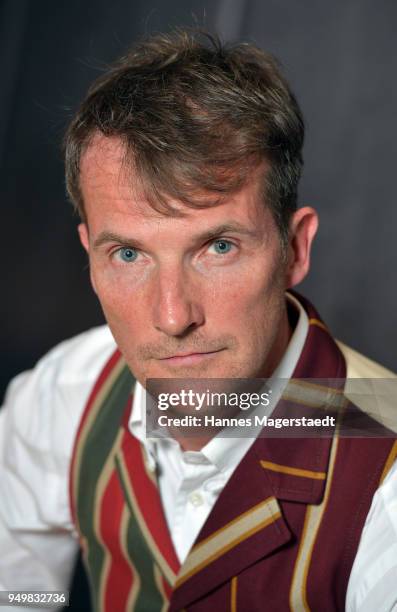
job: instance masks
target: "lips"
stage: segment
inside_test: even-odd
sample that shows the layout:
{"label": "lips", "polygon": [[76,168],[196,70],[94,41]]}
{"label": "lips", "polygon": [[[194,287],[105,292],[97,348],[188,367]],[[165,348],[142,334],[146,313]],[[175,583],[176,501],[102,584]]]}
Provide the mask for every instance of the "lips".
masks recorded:
{"label": "lips", "polygon": [[171,365],[191,365],[211,358],[215,355],[225,349],[219,349],[215,351],[185,353],[177,354],[164,358],[159,360]]}

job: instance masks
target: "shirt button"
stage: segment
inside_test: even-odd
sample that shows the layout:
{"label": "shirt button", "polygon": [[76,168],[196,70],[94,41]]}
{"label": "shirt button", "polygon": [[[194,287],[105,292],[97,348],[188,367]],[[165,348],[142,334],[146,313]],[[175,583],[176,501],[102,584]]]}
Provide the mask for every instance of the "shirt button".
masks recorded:
{"label": "shirt button", "polygon": [[189,500],[191,504],[195,507],[197,507],[201,506],[204,502],[202,495],[198,492],[194,492],[189,495]]}

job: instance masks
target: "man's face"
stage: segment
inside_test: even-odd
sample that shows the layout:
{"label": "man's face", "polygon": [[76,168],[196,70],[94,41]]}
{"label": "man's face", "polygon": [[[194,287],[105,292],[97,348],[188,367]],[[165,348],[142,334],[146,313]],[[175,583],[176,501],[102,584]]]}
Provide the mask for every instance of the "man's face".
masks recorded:
{"label": "man's face", "polygon": [[134,374],[143,385],[146,378],[202,378],[240,378],[268,376],[277,365],[288,343],[289,331],[285,305],[286,264],[273,216],[261,197],[262,174],[256,171],[246,186],[220,204],[202,209],[194,209],[172,202],[183,213],[182,217],[160,215],[132,189],[133,178],[123,162],[123,150],[117,139],[96,138],[84,155],[81,166],[81,185],[88,223],[79,227],[81,239],[89,254],[92,281],[117,344]]}

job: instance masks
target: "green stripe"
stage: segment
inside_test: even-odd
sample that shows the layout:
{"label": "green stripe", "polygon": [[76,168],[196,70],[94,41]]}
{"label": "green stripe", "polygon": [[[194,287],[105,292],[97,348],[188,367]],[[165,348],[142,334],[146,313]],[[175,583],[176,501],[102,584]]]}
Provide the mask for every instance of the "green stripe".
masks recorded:
{"label": "green stripe", "polygon": [[78,492],[76,503],[79,523],[82,533],[88,541],[88,556],[87,561],[93,608],[99,610],[97,601],[104,558],[104,551],[94,532],[94,522],[95,510],[94,503],[97,483],[119,430],[121,420],[133,385],[134,379],[126,365],[117,378],[107,394],[87,436],[81,457]]}
{"label": "green stripe", "polygon": [[[141,581],[140,588],[134,608],[134,612],[159,612],[163,605],[163,597],[159,591],[154,577],[153,558],[142,534],[133,509],[129,501],[127,502],[131,517],[128,523],[127,534],[127,550]],[[119,460],[116,456],[116,466],[119,478],[123,488],[125,497],[128,500],[127,491],[123,477]]]}

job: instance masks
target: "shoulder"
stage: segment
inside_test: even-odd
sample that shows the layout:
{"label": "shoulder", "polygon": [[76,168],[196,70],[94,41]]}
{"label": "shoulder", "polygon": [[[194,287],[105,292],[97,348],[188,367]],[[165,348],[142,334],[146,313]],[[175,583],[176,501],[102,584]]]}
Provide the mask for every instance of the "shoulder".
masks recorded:
{"label": "shoulder", "polygon": [[28,387],[44,390],[47,385],[55,385],[67,386],[94,380],[107,359],[115,349],[115,343],[108,327],[104,325],[91,329],[59,343],[41,358],[32,369],[16,376],[10,383],[6,393],[6,399],[16,393],[23,387]]}
{"label": "shoulder", "polygon": [[6,524],[16,529],[44,530],[50,525],[72,529],[68,500],[68,472],[75,435],[88,397],[97,377],[115,348],[115,343],[107,327],[103,326],[78,335],[59,344],[42,357],[32,370],[22,373],[12,380],[6,393],[4,405],[0,412],[0,496],[3,501],[1,512]]}
{"label": "shoulder", "polygon": [[[359,610],[363,612],[371,612],[376,609],[391,611],[397,604],[397,590],[395,586],[395,578],[397,567],[397,515],[395,511],[397,495],[397,442],[393,443],[384,470],[385,478],[375,493],[362,533],[359,545],[350,576],[346,602],[346,611],[353,612]],[[362,410],[391,430],[397,433],[397,421],[395,412],[395,400],[397,389],[397,377],[395,373],[344,344],[338,341],[336,342],[346,361],[346,377],[345,396]]]}
{"label": "shoulder", "polygon": [[345,358],[347,367],[347,378],[397,378],[397,374],[351,348],[340,341],[336,340],[338,346]]}
{"label": "shoulder", "polygon": [[57,345],[39,360],[32,370],[21,373],[12,380],[8,387],[5,397],[4,408],[1,415],[4,428],[8,431],[16,431],[19,437],[29,441],[36,446],[48,447],[59,443],[59,450],[65,447],[65,452],[69,452],[70,440],[73,436],[92,386],[109,357],[115,349],[115,343],[107,326],[101,326],[80,334]]}
{"label": "shoulder", "polygon": [[397,463],[395,461],[386,478],[375,494],[361,537],[359,546],[349,579],[346,602],[346,612],[370,612],[377,610],[388,612],[397,609],[397,590],[395,578],[397,574],[397,514],[396,510],[397,490]]}
{"label": "shoulder", "polygon": [[393,432],[397,434],[397,420],[395,404],[395,399],[397,395],[397,375],[393,372],[337,340],[337,344],[343,355],[346,363],[346,380],[344,394],[346,398],[373,419]]}

